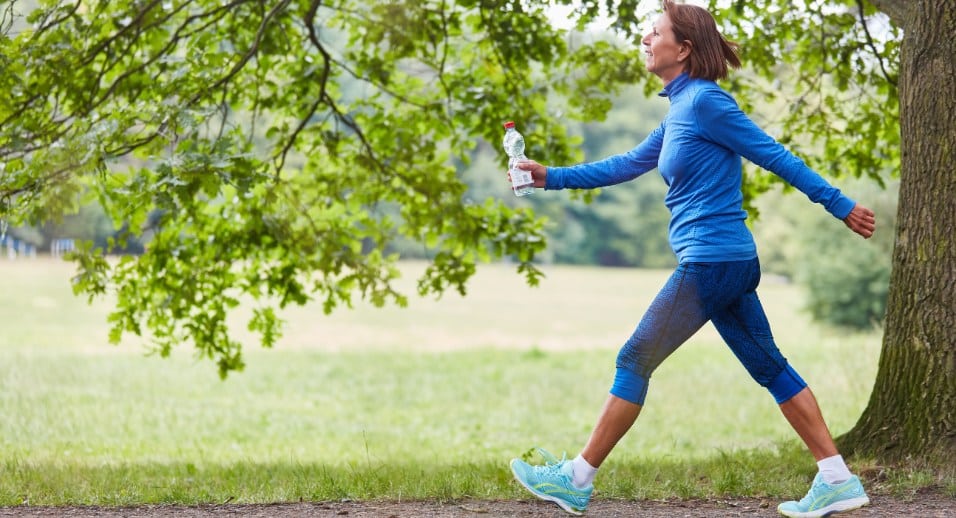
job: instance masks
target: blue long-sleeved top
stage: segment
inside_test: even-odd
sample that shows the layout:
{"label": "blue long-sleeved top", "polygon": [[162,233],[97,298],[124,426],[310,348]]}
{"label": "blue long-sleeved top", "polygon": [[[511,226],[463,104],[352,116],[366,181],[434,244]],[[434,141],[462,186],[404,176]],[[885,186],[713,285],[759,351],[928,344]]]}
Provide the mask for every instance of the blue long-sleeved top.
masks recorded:
{"label": "blue long-sleeved top", "polygon": [[756,247],[751,233],[745,224],[746,212],[742,207],[742,157],[780,176],[840,220],[846,218],[855,204],[755,124],[741,111],[733,97],[714,82],[682,74],[669,83],[660,94],[669,98],[670,108],[663,122],[633,150],[598,161],[570,167],[547,167],[546,189],[593,188],[612,185],[631,180],[656,167],[669,188],[664,202],[671,213],[669,240],[679,262],[715,262],[745,260],[756,257]]}

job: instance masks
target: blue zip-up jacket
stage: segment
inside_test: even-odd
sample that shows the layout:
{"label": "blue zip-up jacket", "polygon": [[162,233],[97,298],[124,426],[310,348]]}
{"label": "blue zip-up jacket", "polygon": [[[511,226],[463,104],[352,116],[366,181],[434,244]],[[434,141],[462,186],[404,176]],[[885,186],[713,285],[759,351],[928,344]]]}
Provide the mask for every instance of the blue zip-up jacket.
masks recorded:
{"label": "blue zip-up jacket", "polygon": [[595,162],[569,167],[548,167],[545,188],[551,190],[569,188],[595,188],[626,182],[656,167],[669,188],[664,201],[671,213],[669,240],[679,262],[720,262],[752,259],[756,257],[756,247],[751,233],[744,222],[748,214],[742,207],[742,157],[780,176],[838,219],[846,218],[855,204],[755,124],[741,111],[733,97],[714,82],[682,74],[669,83],[660,95],[670,98],[670,110],[660,126],[631,151]]}

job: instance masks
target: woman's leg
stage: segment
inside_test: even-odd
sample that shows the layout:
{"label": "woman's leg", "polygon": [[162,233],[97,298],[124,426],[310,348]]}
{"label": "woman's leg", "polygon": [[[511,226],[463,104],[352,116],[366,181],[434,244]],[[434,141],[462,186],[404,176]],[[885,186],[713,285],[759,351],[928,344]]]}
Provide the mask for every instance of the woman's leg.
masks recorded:
{"label": "woman's leg", "polygon": [[585,448],[581,451],[581,455],[592,467],[597,468],[601,465],[620,439],[626,434],[635,421],[639,414],[642,406],[617,397],[613,395],[609,395]]}
{"label": "woman's leg", "polygon": [[799,501],[794,500],[781,503],[778,507],[778,512],[786,516],[797,517],[821,517],[858,508],[869,504],[869,499],[859,478],[852,474],[836,448],[818,405],[808,386],[788,400],[780,404],[780,409],[811,452],[817,462],[819,470],[806,496]]}
{"label": "woman's leg", "polygon": [[838,455],[837,449],[814,396],[809,388],[783,357],[773,339],[765,313],[754,290],[745,294],[732,304],[714,315],[712,321],[729,346],[754,379],[773,394],[783,414],[817,460]]}
{"label": "woman's leg", "polygon": [[517,480],[537,497],[554,502],[567,511],[577,514],[586,509],[593,489],[592,483],[596,470],[634,423],[644,403],[649,378],[657,366],[705,324],[716,308],[723,308],[749,287],[740,277],[727,272],[746,269],[746,262],[739,264],[689,263],[679,265],[653,302],[630,338],[623,346],[617,358],[617,369],[611,391],[584,450],[572,461],[559,461],[549,454],[545,455],[548,464],[535,467],[520,459],[512,459],[511,469]]}
{"label": "woman's leg", "polygon": [[809,387],[806,387],[790,399],[779,405],[781,411],[794,429],[807,446],[811,453],[817,461],[839,454],[816,400]]}
{"label": "woman's leg", "polygon": [[819,517],[867,505],[869,500],[858,478],[851,474],[837,450],[814,397],[807,385],[785,360],[774,343],[764,311],[756,295],[754,282],[753,289],[725,308],[711,316],[714,325],[752,377],[772,393],[785,417],[807,446],[817,461],[819,471],[807,495],[799,501],[789,501],[778,505],[778,512],[787,516],[802,517]]}
{"label": "woman's leg", "polygon": [[637,418],[643,406],[650,376],[662,362],[706,323],[708,318],[702,287],[708,284],[706,276],[710,272],[703,264],[680,264],[655,298],[632,335],[623,346],[617,358],[617,370],[612,388],[589,439],[580,455],[593,468],[599,467],[604,461],[621,438],[626,434]]}

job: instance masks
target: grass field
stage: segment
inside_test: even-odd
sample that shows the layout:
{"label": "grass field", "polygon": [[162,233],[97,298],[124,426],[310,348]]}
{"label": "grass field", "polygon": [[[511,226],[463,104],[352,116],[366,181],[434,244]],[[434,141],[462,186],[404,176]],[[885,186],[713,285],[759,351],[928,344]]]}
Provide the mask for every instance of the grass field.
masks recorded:
{"label": "grass field", "polygon": [[[583,444],[610,386],[615,355],[669,272],[546,266],[542,287],[528,288],[509,265],[483,265],[466,298],[451,293],[439,300],[411,298],[410,308],[373,308],[362,305],[326,317],[317,306],[286,311],[287,332],[274,351],[247,344],[247,369],[220,382],[214,364],[194,359],[188,343],[168,360],[151,356],[134,337],[117,347],[106,344],[108,300],[88,304],[70,293],[71,265],[47,259],[0,262],[3,282],[0,305],[0,506],[27,503],[120,505],[165,502],[266,502],[304,499],[510,497],[518,494],[507,471],[507,461],[537,445],[574,456]],[[688,496],[712,494],[801,494],[815,465],[799,447],[768,393],[753,382],[709,326],[678,351],[655,373],[644,414],[605,466],[602,477],[602,495],[627,497]],[[835,435],[851,428],[865,405],[875,374],[880,345],[880,333],[844,335],[813,325],[801,310],[803,298],[798,287],[767,278],[760,291],[780,347],[814,390]],[[418,264],[407,264],[403,284],[411,295]]]}

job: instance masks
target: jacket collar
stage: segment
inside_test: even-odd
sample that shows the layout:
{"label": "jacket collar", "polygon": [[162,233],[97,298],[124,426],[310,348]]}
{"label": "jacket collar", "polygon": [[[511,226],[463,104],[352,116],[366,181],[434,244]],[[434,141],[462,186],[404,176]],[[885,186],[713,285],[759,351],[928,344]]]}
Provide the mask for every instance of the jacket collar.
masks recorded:
{"label": "jacket collar", "polygon": [[678,94],[683,90],[684,90],[689,83],[691,78],[685,71],[679,75],[666,85],[662,91],[658,95],[662,97],[666,97],[671,98]]}

